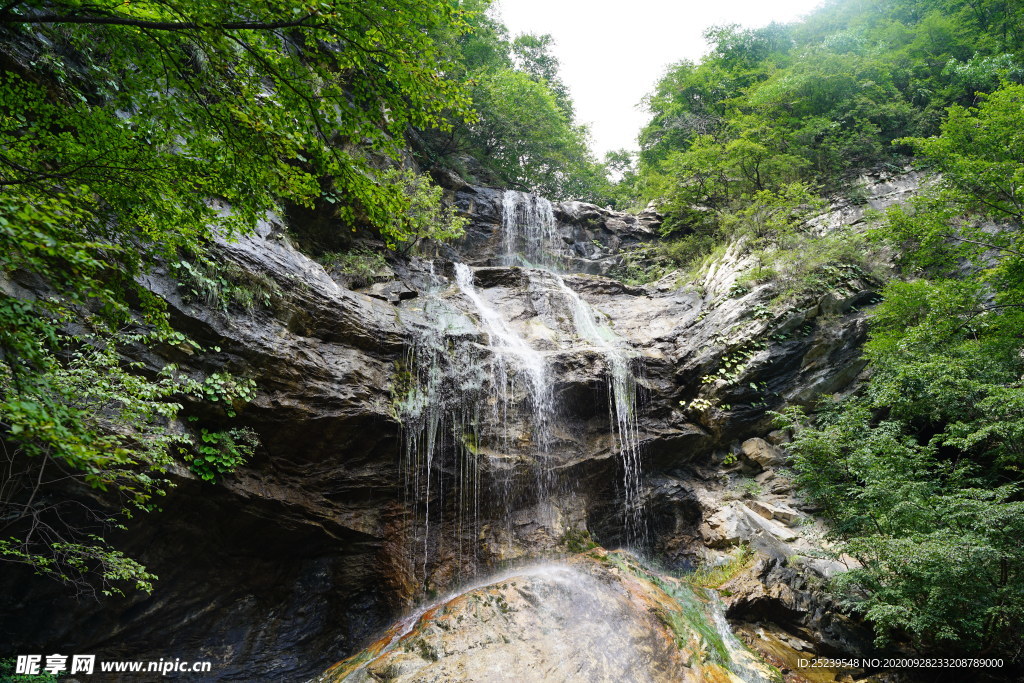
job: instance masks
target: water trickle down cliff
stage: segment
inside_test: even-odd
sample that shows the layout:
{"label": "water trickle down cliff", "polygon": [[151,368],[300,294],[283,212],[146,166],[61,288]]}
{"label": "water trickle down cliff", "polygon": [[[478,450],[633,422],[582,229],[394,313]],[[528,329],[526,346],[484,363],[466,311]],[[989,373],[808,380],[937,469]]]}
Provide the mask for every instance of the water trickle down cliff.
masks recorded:
{"label": "water trickle down cliff", "polygon": [[521,265],[529,267],[548,268],[556,267],[561,260],[557,249],[560,239],[558,233],[552,204],[546,198],[513,190],[506,190],[502,197],[502,242],[503,252],[500,259],[503,265]]}
{"label": "water trickle down cliff", "polygon": [[631,360],[635,355],[626,342],[600,321],[598,314],[573,290],[566,284],[561,272],[566,261],[560,253],[563,245],[557,228],[552,204],[546,198],[514,191],[506,191],[503,196],[502,230],[505,236],[503,261],[510,263],[522,262],[535,265],[528,275],[530,286],[553,293],[553,306],[556,311],[569,311],[575,338],[574,345],[582,344],[596,350],[605,359],[610,431],[614,434],[622,471],[623,521],[628,546],[643,543],[646,534],[645,523],[640,493],[642,481],[636,413],[637,387]]}
{"label": "water trickle down cliff", "polygon": [[[623,252],[653,239],[660,217],[650,210],[633,216],[576,201],[554,204],[555,232],[544,217],[534,242],[517,237],[517,250],[549,269],[511,266],[503,225],[526,232],[516,204],[547,216],[543,200],[463,183],[450,182],[451,200],[469,220],[466,237],[433,262],[394,262],[394,276],[354,292],[289,243],[286,225],[268,220],[256,233],[217,245],[223,260],[280,288],[280,298],[257,310],[221,309],[193,302],[169,273],[153,273],[146,284],[168,304],[175,326],[220,354],[196,356],[171,347],[129,358],[155,370],[169,362],[198,377],[227,368],[255,380],[260,392],[239,418],[259,432],[263,445],[252,463],[212,486],[181,473],[162,514],[142,516],[126,534],[125,547],[161,577],[155,593],[80,605],[61,604],[50,584],[14,570],[3,575],[6,639],[21,651],[98,651],[120,660],[211,652],[225,678],[298,680],[357,650],[431,590],[445,593],[501,566],[560,547],[564,531],[586,530],[607,546],[639,545],[674,569],[720,560],[739,542],[756,549],[758,559],[722,588],[728,618],[746,639],[765,639],[766,620],[781,626],[770,646],[867,656],[871,639],[839,612],[818,587],[839,566],[813,556],[815,525],[793,499],[768,411],[842,390],[860,373],[866,314],[876,284],[857,276],[778,307],[770,283],[734,294],[736,279],[756,264],[733,248],[691,284],[672,279],[635,287],[601,276],[621,265]],[[472,289],[541,358],[553,410],[537,449],[535,384],[514,352],[481,325],[481,313],[457,283],[454,261],[472,266]],[[632,406],[644,471],[624,469],[622,452],[616,408]],[[872,206],[881,209],[914,194],[912,178],[867,184]],[[627,526],[627,473],[634,472],[648,541]],[[864,207],[839,204],[819,222],[824,226],[861,221]],[[624,391],[617,391],[609,346],[624,358]],[[739,353],[744,361],[721,379],[723,365]],[[567,288],[591,308],[577,306]]]}
{"label": "water trickle down cliff", "polygon": [[[473,268],[455,262],[447,278],[432,272],[431,285],[413,308],[428,324],[406,324],[416,333],[405,359],[403,397],[397,408],[404,426],[403,466],[407,508],[412,512],[412,562],[421,581],[430,586],[432,566],[444,558],[463,578],[480,567],[477,544],[484,517],[513,534],[512,512],[525,508],[555,536],[565,531],[555,494],[571,494],[575,483],[565,475],[558,456],[551,451],[555,435],[572,429],[561,416],[555,390],[558,380],[555,360],[562,354],[587,353],[602,359],[609,429],[620,468],[621,523],[627,545],[643,545],[647,532],[640,493],[642,482],[636,408],[637,392],[633,351],[566,282],[558,268],[563,263],[552,205],[543,197],[507,190],[502,197],[502,246],[500,276],[524,280],[524,291],[543,309],[556,335],[529,340],[477,287]],[[532,471],[532,481],[523,481],[522,471]],[[481,517],[481,494],[489,513]]]}

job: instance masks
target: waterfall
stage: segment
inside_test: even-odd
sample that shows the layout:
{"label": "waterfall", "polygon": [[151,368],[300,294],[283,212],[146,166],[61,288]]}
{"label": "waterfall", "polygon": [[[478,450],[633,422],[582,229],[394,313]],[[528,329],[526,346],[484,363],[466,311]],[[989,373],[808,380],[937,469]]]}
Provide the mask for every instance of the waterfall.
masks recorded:
{"label": "waterfall", "polygon": [[[403,423],[403,475],[415,574],[429,585],[432,563],[457,561],[459,575],[479,569],[478,554],[481,533],[481,504],[488,508],[489,516],[511,534],[513,513],[527,500],[538,503],[532,521],[559,533],[551,505],[555,493],[570,484],[559,480],[553,446],[558,413],[548,353],[536,348],[506,315],[477,288],[474,271],[466,264],[455,262],[451,279],[440,276],[430,261],[429,287],[404,310],[405,324],[416,333],[403,364],[395,411]],[[557,268],[558,232],[551,203],[544,198],[508,190],[503,197],[503,263],[527,265],[523,272],[531,287],[540,285],[557,326],[569,335],[557,342],[563,347],[594,350],[605,359],[609,426],[621,467],[623,529],[626,546],[641,547],[647,542],[641,492],[642,478],[636,408],[637,382],[633,370],[635,357],[627,345],[567,283]],[[525,464],[534,471],[533,485],[522,479]]]}
{"label": "waterfall", "polygon": [[[529,346],[527,342],[512,329],[499,312],[482,299],[475,287],[473,273],[469,266],[457,262],[455,269],[457,286],[470,300],[479,314],[481,323],[489,339],[489,343],[501,361],[514,358],[513,371],[521,371],[528,381],[533,401],[539,412],[551,402],[546,397],[550,389],[546,380],[547,372],[543,355]],[[507,367],[506,362],[501,362],[502,367]]]}
{"label": "waterfall", "polygon": [[[472,270],[466,264],[456,263],[455,270],[457,286],[473,304],[494,353],[494,371],[492,375],[492,387],[500,394],[496,405],[500,407],[497,424],[508,425],[511,421],[510,409],[515,404],[516,390],[524,384],[532,410],[532,425],[531,435],[538,472],[538,482],[542,498],[549,492],[552,484],[550,470],[545,466],[550,440],[550,429],[555,410],[553,392],[544,355],[530,346],[510,325],[494,307],[484,300],[476,289]],[[511,444],[506,436],[504,447],[507,452]]]}
{"label": "waterfall", "polygon": [[[403,425],[403,468],[410,543],[410,580],[422,581],[420,598],[435,595],[432,591],[461,584],[463,595],[489,585],[488,600],[507,588],[498,577],[528,577],[524,599],[544,619],[546,600],[534,601],[533,585],[568,595],[555,623],[568,640],[549,643],[555,662],[582,648],[602,671],[624,661],[633,671],[634,644],[625,640],[617,652],[608,648],[620,631],[621,614],[612,610],[604,622],[598,615],[607,600],[594,598],[601,583],[557,565],[515,570],[481,582],[481,574],[521,552],[536,537],[540,553],[569,526],[555,517],[571,482],[557,479],[558,466],[575,466],[572,450],[580,441],[580,425],[560,423],[555,391],[556,374],[550,361],[566,351],[577,353],[572,362],[604,359],[608,430],[621,468],[622,524],[625,545],[641,550],[648,546],[639,442],[637,356],[626,340],[616,335],[605,316],[588,304],[559,271],[559,236],[551,203],[540,197],[509,191],[503,195],[503,233],[501,263],[518,269],[476,269],[455,262],[445,278],[429,263],[429,288],[399,309],[406,327],[415,333],[399,373],[395,410]],[[720,601],[709,591],[709,600],[692,599],[662,621],[671,629],[690,628],[726,653],[707,666],[725,666],[748,683],[767,683],[762,664],[732,635]],[[434,601],[409,614],[373,647],[372,657],[384,657],[415,641],[417,626],[443,613],[449,599]],[[526,300],[509,298],[509,282],[528,283]],[[687,608],[706,615],[706,621],[688,626]],[[356,676],[370,660],[356,658],[347,672]],[[536,503],[526,522],[512,514]],[[603,560],[632,572],[609,552]],[[506,555],[502,533],[512,540],[513,553]],[[586,401],[587,420],[597,405]],[[477,286],[491,277],[494,287]],[[591,562],[581,554],[569,561]],[[528,479],[531,466],[537,480]]]}
{"label": "waterfall", "polygon": [[[454,264],[454,287],[468,300],[470,317],[454,306],[448,282],[434,273],[432,262],[430,276],[433,285],[402,313],[407,327],[415,334],[403,360],[397,390],[396,412],[403,424],[402,468],[406,507],[410,512],[411,562],[417,574],[429,583],[431,561],[443,555],[455,556],[460,571],[474,572],[478,564],[476,541],[481,529],[482,457],[535,462],[536,484],[529,493],[543,503],[551,492],[554,480],[547,459],[554,408],[554,395],[544,354],[529,345],[475,287],[473,271],[463,263]],[[498,467],[491,459],[493,490],[485,491],[487,505],[513,511],[521,493],[512,480],[516,467]],[[486,435],[480,428],[484,423],[491,428]]]}
{"label": "waterfall", "polygon": [[646,543],[646,525],[641,494],[642,476],[636,406],[637,396],[637,382],[630,363],[631,356],[624,342],[608,327],[599,323],[596,312],[573,290],[569,287],[560,275],[552,273],[558,288],[568,302],[573,314],[574,325],[579,337],[593,345],[605,357],[608,367],[609,418],[614,432],[623,470],[624,522],[627,545],[637,547]]}
{"label": "waterfall", "polygon": [[[459,568],[471,557],[475,565],[476,546],[464,547],[464,537],[474,535],[479,526],[480,506],[480,484],[479,461],[474,449],[480,439],[478,427],[482,419],[481,398],[486,389],[488,373],[487,359],[466,340],[476,331],[471,321],[439,297],[440,284],[425,292],[419,310],[428,324],[416,324],[416,319],[409,315],[406,324],[416,334],[400,367],[396,412],[403,422],[402,467],[406,506],[410,513],[410,534],[417,541],[410,546],[411,562],[427,577],[430,556],[439,554],[445,541],[454,542]],[[455,494],[453,519],[447,520],[454,533],[445,538],[445,491]]]}
{"label": "waterfall", "polygon": [[503,194],[502,205],[502,237],[503,253],[501,261],[504,265],[524,265],[530,267],[556,266],[559,260],[557,252],[559,237],[552,204],[547,198],[507,189]]}
{"label": "waterfall", "polygon": [[627,545],[637,545],[646,542],[646,527],[641,496],[642,477],[636,409],[636,378],[632,370],[626,343],[615,335],[610,328],[599,323],[595,312],[565,281],[559,272],[561,263],[557,251],[560,241],[552,205],[546,198],[507,189],[502,199],[503,263],[510,265],[520,264],[542,269],[554,282],[554,286],[568,302],[578,337],[594,346],[605,357],[608,367],[609,415],[623,469],[624,523]]}

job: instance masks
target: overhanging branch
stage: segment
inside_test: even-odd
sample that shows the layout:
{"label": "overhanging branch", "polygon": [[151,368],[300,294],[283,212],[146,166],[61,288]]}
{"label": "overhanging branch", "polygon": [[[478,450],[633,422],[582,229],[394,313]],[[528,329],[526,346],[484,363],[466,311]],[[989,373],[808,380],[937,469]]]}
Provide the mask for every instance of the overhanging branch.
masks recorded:
{"label": "overhanging branch", "polygon": [[75,24],[118,25],[165,31],[177,31],[203,29],[236,30],[250,30],[263,31],[306,26],[308,21],[316,17],[312,14],[308,14],[302,18],[275,22],[245,21],[231,22],[172,22],[150,21],[120,16],[106,16],[48,15],[8,15],[0,15],[0,24]]}

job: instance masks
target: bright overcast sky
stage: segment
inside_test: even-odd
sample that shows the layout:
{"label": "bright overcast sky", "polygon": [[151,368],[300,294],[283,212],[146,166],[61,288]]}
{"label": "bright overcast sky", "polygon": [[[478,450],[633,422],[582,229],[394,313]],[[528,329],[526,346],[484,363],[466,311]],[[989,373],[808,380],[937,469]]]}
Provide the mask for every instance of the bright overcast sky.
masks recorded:
{"label": "bright overcast sky", "polygon": [[497,10],[513,36],[523,33],[551,34],[555,40],[554,53],[560,61],[562,77],[572,93],[579,122],[591,125],[594,150],[599,159],[609,150],[621,148],[637,149],[636,136],[648,117],[638,106],[643,96],[650,92],[667,65],[685,59],[697,60],[708,50],[701,34],[708,26],[735,23],[750,27],[763,26],[773,21],[788,22],[798,19],[820,4],[820,0],[562,0],[498,0]]}

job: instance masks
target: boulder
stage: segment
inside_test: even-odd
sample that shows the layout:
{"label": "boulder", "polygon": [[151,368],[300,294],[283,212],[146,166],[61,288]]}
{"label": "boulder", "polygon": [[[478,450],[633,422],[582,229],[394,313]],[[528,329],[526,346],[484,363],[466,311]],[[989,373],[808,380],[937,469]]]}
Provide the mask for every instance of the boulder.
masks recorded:
{"label": "boulder", "polygon": [[741,451],[744,457],[760,466],[761,468],[766,469],[784,464],[786,459],[785,455],[780,449],[761,438],[757,437],[744,441],[741,445]]}
{"label": "boulder", "polygon": [[[615,683],[628,680],[655,683],[687,683],[740,680],[719,661],[729,662],[733,671],[745,672],[744,680],[769,680],[772,672],[734,639],[718,639],[719,654],[705,634],[714,629],[721,605],[671,577],[651,575],[628,555],[617,552],[614,561],[601,548],[559,564],[545,563],[504,572],[425,608],[404,620],[382,639],[354,657],[335,665],[315,679],[315,683],[353,682],[438,683],[453,681],[497,681],[546,680],[570,683]],[[699,632],[694,621],[703,618],[704,630]],[[674,595],[685,595],[685,602],[678,602]]]}
{"label": "boulder", "polygon": [[747,503],[748,507],[755,512],[766,519],[779,521],[786,525],[790,525],[802,519],[804,515],[784,504],[780,503],[772,504],[757,500]]}

